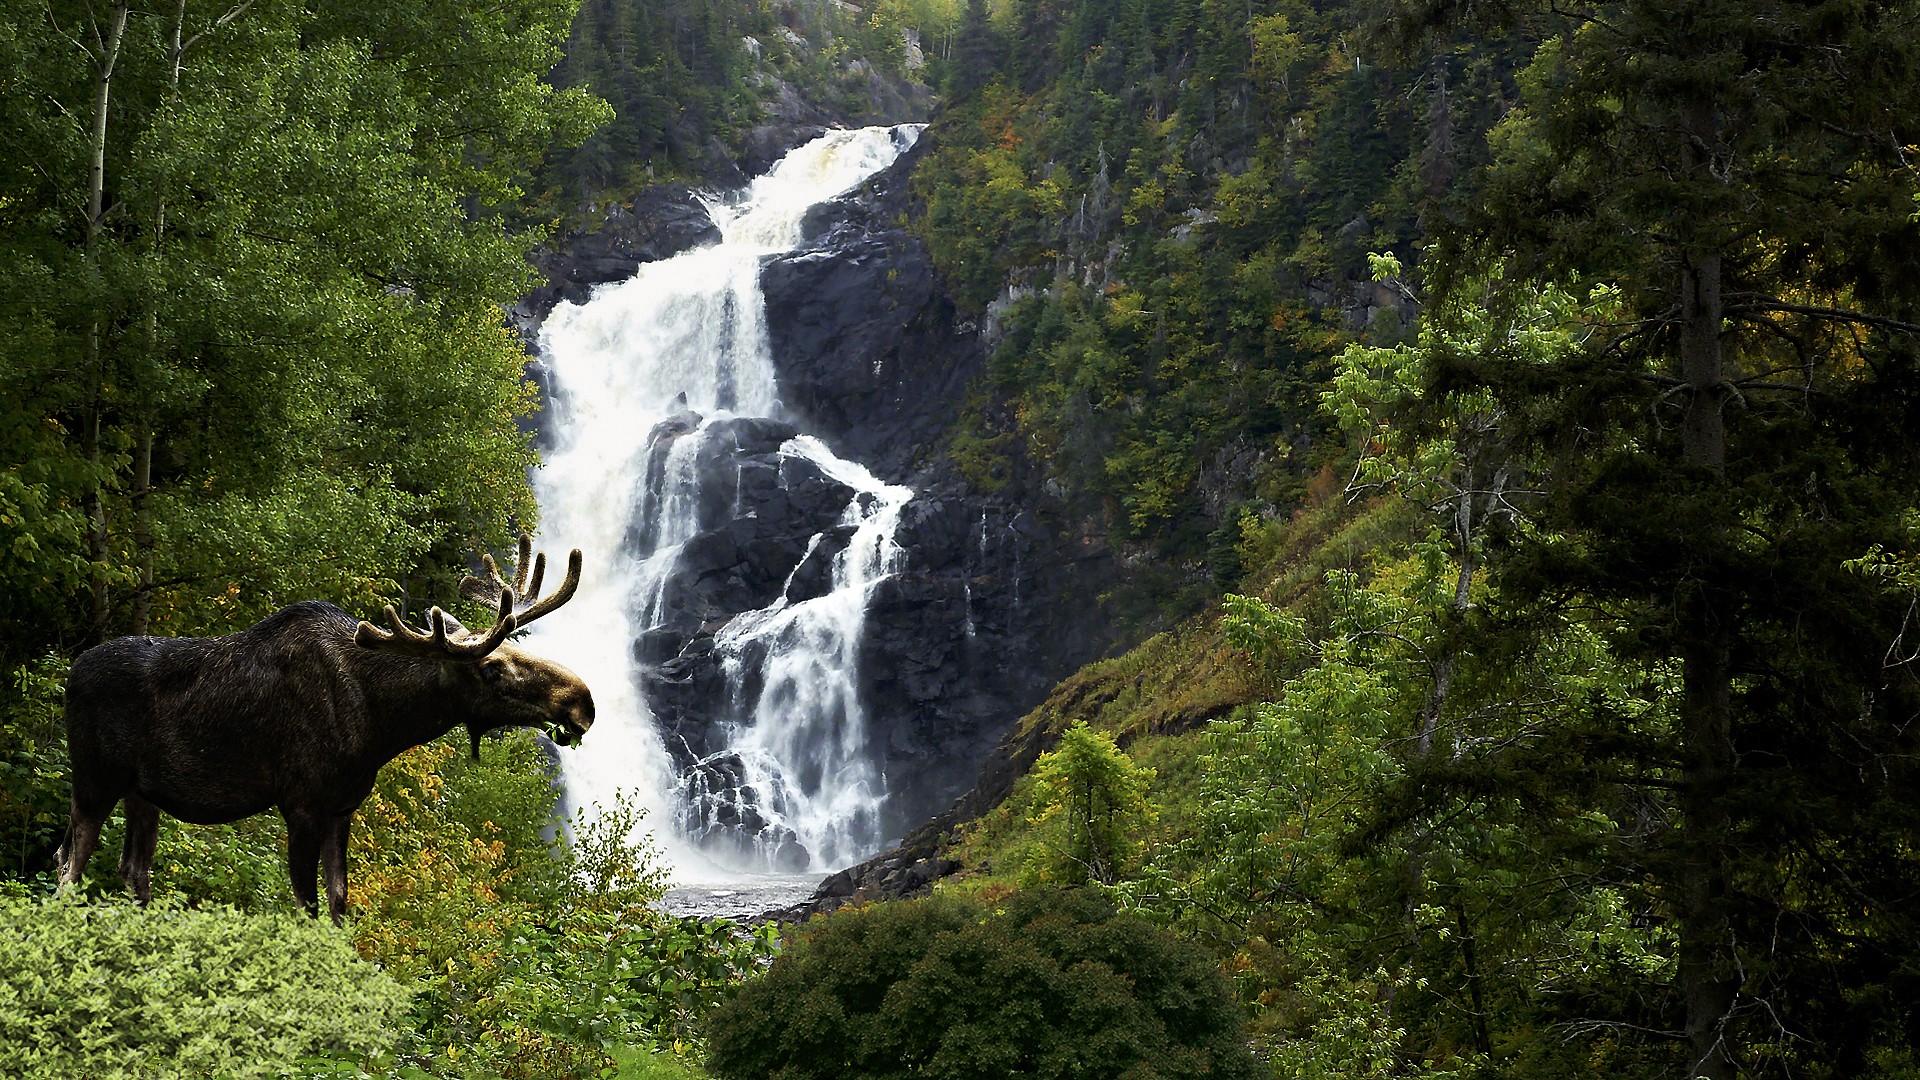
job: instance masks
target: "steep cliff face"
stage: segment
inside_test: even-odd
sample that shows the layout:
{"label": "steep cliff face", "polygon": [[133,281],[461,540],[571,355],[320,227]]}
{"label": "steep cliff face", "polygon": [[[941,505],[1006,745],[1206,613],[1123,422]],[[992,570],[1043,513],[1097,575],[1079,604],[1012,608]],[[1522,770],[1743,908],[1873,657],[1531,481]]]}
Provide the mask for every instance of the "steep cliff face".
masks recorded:
{"label": "steep cliff face", "polygon": [[984,367],[984,344],[973,320],[962,318],[940,285],[925,246],[907,227],[914,208],[906,183],[921,154],[917,148],[857,191],[814,209],[805,222],[807,242],[800,250],[770,260],[762,274],[769,326],[784,406],[843,454],[861,460],[879,474],[900,481],[937,462],[968,386]]}
{"label": "steep cliff face", "polygon": [[889,480],[909,484],[917,493],[903,513],[900,541],[908,552],[907,569],[883,582],[872,601],[861,659],[863,690],[894,798],[893,837],[946,808],[969,788],[1001,735],[1059,680],[1104,651],[1113,639],[1097,598],[1113,579],[1113,560],[1104,544],[1073,535],[1056,517],[1059,509],[1037,484],[1016,481],[991,496],[975,490],[945,456],[946,442],[971,384],[984,368],[986,346],[976,321],[961,314],[942,287],[925,247],[908,226],[916,210],[906,181],[921,157],[916,150],[851,194],[815,209],[807,223],[808,244],[769,262],[762,278],[783,403],[802,425]]}
{"label": "steep cliff face", "polygon": [[[1016,479],[991,496],[971,488],[946,457],[946,442],[973,380],[983,370],[985,345],[974,321],[959,314],[908,224],[914,211],[906,181],[918,158],[912,152],[867,183],[809,215],[801,248],[766,261],[761,278],[780,405],[775,418],[708,422],[694,467],[703,471],[697,529],[659,601],[658,625],[631,643],[646,697],[691,799],[683,829],[718,846],[746,845],[771,854],[773,866],[805,866],[808,857],[757,812],[730,747],[740,689],[715,638],[741,613],[814,598],[830,588],[831,563],[853,532],[843,516],[856,491],[780,448],[798,434],[810,434],[887,482],[914,488],[895,533],[905,558],[871,593],[856,666],[869,755],[887,790],[876,839],[896,839],[947,807],[969,788],[1001,735],[1061,678],[1104,651],[1112,638],[1096,599],[1114,576],[1106,546],[1065,530],[1041,486]],[[657,189],[592,233],[566,238],[543,258],[549,284],[522,302],[514,317],[529,336],[555,304],[585,298],[593,284],[629,277],[639,264],[711,241],[713,227],[690,190]],[[702,416],[686,411],[652,430],[650,460],[664,460],[673,444],[701,426]],[[630,550],[651,551],[649,537],[633,535]]]}

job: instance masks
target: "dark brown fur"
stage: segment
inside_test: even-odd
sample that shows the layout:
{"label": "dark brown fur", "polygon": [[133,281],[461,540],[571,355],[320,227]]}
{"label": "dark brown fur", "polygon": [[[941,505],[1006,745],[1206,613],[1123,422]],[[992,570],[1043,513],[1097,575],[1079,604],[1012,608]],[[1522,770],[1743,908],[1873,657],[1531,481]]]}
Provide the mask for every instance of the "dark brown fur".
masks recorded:
{"label": "dark brown fur", "polygon": [[148,900],[160,811],[199,825],[231,822],[277,807],[286,822],[293,893],[309,912],[317,914],[316,867],[323,867],[329,912],[337,922],[345,912],[347,835],[351,816],[371,791],[379,768],[402,752],[465,725],[476,742],[485,731],[514,726],[551,727],[567,742],[585,732],[593,721],[593,702],[585,684],[568,669],[502,643],[482,658],[441,658],[410,655],[356,642],[361,622],[329,603],[305,602],[286,607],[244,631],[220,638],[123,637],[89,650],[74,662],[68,685],[66,717],[74,781],[71,822],[62,852],[61,882],[78,883],[114,804],[125,800],[128,826],[121,872],[142,903]]}

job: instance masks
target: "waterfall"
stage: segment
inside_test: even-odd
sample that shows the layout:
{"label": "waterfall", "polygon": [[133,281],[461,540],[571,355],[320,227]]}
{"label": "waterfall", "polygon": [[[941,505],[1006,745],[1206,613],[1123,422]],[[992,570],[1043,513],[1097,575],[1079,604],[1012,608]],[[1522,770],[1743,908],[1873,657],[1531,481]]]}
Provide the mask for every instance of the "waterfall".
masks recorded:
{"label": "waterfall", "polygon": [[[584,746],[561,757],[568,803],[578,807],[607,806],[623,791],[648,810],[648,826],[682,880],[732,873],[832,870],[870,854],[879,844],[879,808],[887,788],[869,747],[856,676],[859,647],[870,590],[902,563],[894,532],[911,490],[883,482],[793,426],[780,407],[759,282],[762,259],[798,247],[804,213],[888,166],[918,138],[918,125],[831,132],[792,152],[736,198],[708,203],[721,242],[641,267],[632,279],[598,289],[585,305],[560,304],[541,327],[540,348],[553,378],[556,444],[535,480],[545,549],[587,551],[587,570],[567,615],[532,628],[540,650],[575,668],[595,691],[598,719]],[[778,581],[716,569],[781,507],[822,504],[833,513],[806,526],[812,534]],[[714,698],[712,722],[665,731],[647,690],[697,686]]]}

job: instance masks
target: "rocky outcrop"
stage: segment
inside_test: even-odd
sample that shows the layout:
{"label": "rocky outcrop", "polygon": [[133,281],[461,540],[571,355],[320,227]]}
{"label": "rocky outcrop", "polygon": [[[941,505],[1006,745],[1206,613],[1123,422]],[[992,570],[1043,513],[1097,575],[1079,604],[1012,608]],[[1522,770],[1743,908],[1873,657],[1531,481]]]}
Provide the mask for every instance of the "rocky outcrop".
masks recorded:
{"label": "rocky outcrop", "polygon": [[[642,492],[628,547],[637,552],[658,547],[658,518],[643,511],[665,486],[659,472],[681,439],[699,440],[685,465],[700,474],[701,505],[695,509],[696,531],[678,548],[677,565],[656,602],[655,626],[632,645],[637,658],[647,669],[644,690],[682,771],[693,768],[726,749],[722,729],[730,720],[731,694],[713,644],[714,635],[739,613],[767,608],[781,598],[794,605],[826,594],[832,587],[832,560],[847,544],[853,530],[842,518],[856,492],[804,458],[781,453],[781,446],[800,432],[792,424],[760,418],[727,418],[697,429],[700,417],[689,412],[660,423],[650,438],[648,492]],[[753,830],[752,820],[725,824]]]}
{"label": "rocky outcrop", "polygon": [[769,261],[761,276],[783,404],[802,424],[825,439],[840,455],[858,459],[889,480],[901,481],[937,462],[970,383],[984,368],[984,346],[970,319],[962,316],[942,288],[925,245],[904,224],[914,209],[907,178],[923,152],[918,146],[855,192],[815,209],[805,223],[807,240],[800,249]]}
{"label": "rocky outcrop", "polygon": [[512,308],[508,317],[531,350],[539,325],[559,302],[585,303],[594,286],[631,279],[640,266],[719,239],[719,233],[699,192],[683,185],[663,185],[644,189],[628,202],[608,209],[592,227],[562,232],[535,250],[530,260],[545,282]]}
{"label": "rocky outcrop", "polygon": [[[960,798],[1011,722],[1040,700],[1060,677],[1103,650],[1108,639],[1093,597],[1109,563],[1103,551],[1068,559],[1054,535],[1029,509],[980,496],[940,469],[916,475],[916,495],[902,510],[896,539],[905,551],[905,568],[879,582],[870,599],[856,665],[870,751],[889,792],[875,839],[901,836]],[[701,429],[691,467],[704,471],[698,532],[679,549],[677,569],[658,602],[657,626],[633,644],[636,656],[647,668],[643,689],[689,790],[700,802],[682,824],[697,835],[745,834],[764,852],[780,845],[784,838],[752,835],[769,826],[738,793],[740,766],[726,756],[737,700],[759,696],[753,687],[732,687],[716,637],[734,616],[784,600],[794,605],[830,591],[832,562],[853,533],[841,516],[854,493],[804,460],[778,451],[794,427],[768,420],[724,420]],[[697,419],[690,415],[665,422],[655,431],[656,461],[694,432]],[[654,538],[636,534],[633,550],[649,550]]]}

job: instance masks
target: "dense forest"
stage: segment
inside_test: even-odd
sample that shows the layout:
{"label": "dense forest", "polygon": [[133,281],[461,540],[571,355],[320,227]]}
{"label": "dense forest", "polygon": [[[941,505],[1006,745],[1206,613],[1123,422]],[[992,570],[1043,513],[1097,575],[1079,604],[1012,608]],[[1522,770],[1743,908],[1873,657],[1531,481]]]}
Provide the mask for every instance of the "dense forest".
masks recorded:
{"label": "dense forest", "polygon": [[[667,0],[412,6],[9,4],[0,20],[8,152],[0,178],[0,671],[0,1068],[43,1075],[592,1076],[1898,1077],[1919,1073],[1919,667],[1911,624],[1920,604],[1920,136],[1920,5],[1905,2],[1473,4],[1342,0]],[[961,868],[924,899],[865,904],[783,931],[663,916],[652,854],[624,846],[632,815],[556,831],[551,766],[530,737],[427,745],[390,765],[356,820],[350,920],[340,930],[292,915],[277,819],[199,828],[166,822],[151,909],[130,908],[105,857],[80,897],[51,886],[68,794],[60,693],[73,656],[116,634],[225,634],[296,598],[325,597],[358,614],[452,603],[458,575],[533,522],[531,390],[500,310],[533,286],[526,256],[544,236],[654,184],[740,172],[766,119],[864,121],[912,93],[934,102],[909,223],[994,349],[947,452],[980,490],[1049,490],[1054,526],[1102,534],[1126,572],[1106,602],[1132,646],[1074,675],[1008,736],[1034,763],[997,804],[930,841]]]}

